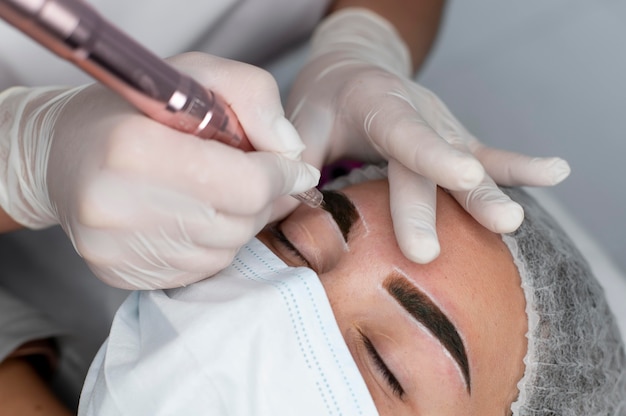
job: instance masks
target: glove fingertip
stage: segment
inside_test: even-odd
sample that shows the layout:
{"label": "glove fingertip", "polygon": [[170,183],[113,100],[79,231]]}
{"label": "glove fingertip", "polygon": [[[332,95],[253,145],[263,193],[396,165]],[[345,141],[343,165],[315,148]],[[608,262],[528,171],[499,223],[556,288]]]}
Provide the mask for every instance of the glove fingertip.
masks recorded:
{"label": "glove fingertip", "polygon": [[555,185],[561,182],[567,178],[571,174],[571,169],[568,162],[560,158],[555,158],[550,161],[550,164],[548,170],[550,185]]}
{"label": "glove fingertip", "polygon": [[414,234],[409,238],[405,238],[400,245],[403,253],[409,260],[419,264],[425,264],[429,263],[438,257],[440,253],[440,245],[436,236],[429,232],[425,233],[419,233]]}
{"label": "glove fingertip", "polygon": [[524,218],[524,210],[520,205],[513,201],[510,201],[503,205],[497,214],[494,215],[494,219],[492,225],[491,230],[497,233],[511,233],[518,229],[522,223]]}
{"label": "glove fingertip", "polygon": [[294,160],[299,160],[301,155],[305,148],[305,146],[295,128],[285,117],[277,117],[272,125],[272,130],[275,136],[271,145],[274,149],[267,149],[276,151],[288,158]]}
{"label": "glove fingertip", "polygon": [[284,117],[279,116],[272,120],[269,125],[268,134],[252,138],[254,142],[253,144],[256,150],[274,152],[278,153],[287,158],[293,160],[299,160],[302,153],[306,147],[300,138],[300,136],[291,122]]}
{"label": "glove fingertip", "polygon": [[319,182],[321,174],[319,170],[314,167],[313,166],[303,162],[294,162],[303,166],[299,169],[295,177],[290,191],[286,193],[293,194],[303,192],[308,190],[316,186]]}

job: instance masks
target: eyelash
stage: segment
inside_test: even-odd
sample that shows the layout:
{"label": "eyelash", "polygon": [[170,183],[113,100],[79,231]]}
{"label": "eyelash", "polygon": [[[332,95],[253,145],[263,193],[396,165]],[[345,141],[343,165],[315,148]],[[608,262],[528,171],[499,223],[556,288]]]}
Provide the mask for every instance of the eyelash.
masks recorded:
{"label": "eyelash", "polygon": [[360,330],[359,332],[361,339],[366,349],[374,362],[376,367],[382,374],[393,393],[397,397],[401,400],[404,400],[405,392],[401,385],[393,373],[389,369],[375,348],[371,340],[364,335]]}
{"label": "eyelash", "polygon": [[[402,400],[404,399],[405,392],[401,385],[393,373],[389,369],[375,348],[371,340],[360,331],[359,332],[361,339],[366,349],[374,362],[376,367],[382,374],[395,396]],[[280,228],[276,227],[272,227],[272,232],[279,243],[297,257],[310,267],[309,263],[293,244],[289,241]]]}
{"label": "eyelash", "polygon": [[310,264],[307,260],[291,242],[287,238],[282,231],[277,225],[276,227],[272,227],[272,232],[275,237],[282,246],[287,249],[306,265],[307,267],[311,268]]}

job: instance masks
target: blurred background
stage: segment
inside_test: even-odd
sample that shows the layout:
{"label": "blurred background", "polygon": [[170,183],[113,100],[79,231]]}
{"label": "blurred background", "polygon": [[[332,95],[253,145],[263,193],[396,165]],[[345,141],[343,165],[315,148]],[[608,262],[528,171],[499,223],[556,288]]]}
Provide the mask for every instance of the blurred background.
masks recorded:
{"label": "blurred background", "polygon": [[[467,128],[485,144],[535,156],[560,156],[570,163],[573,173],[561,184],[541,194],[554,198],[584,235],[592,240],[593,249],[599,248],[609,257],[600,259],[626,277],[626,79],[626,2],[619,0],[525,0],[521,2],[503,2],[499,0],[448,0],[446,12],[437,41],[426,64],[417,76],[418,82],[436,93]],[[276,76],[284,96],[306,53],[303,46],[266,67]]]}
{"label": "blurred background", "polygon": [[579,223],[605,250],[622,271],[626,271],[626,83],[626,2],[615,0],[526,0],[522,2],[504,2],[496,0],[451,0],[449,4],[439,39],[428,62],[418,77],[419,82],[435,92],[469,130],[484,142],[494,146],[538,156],[560,156],[568,160],[572,168],[571,176],[551,191]]}

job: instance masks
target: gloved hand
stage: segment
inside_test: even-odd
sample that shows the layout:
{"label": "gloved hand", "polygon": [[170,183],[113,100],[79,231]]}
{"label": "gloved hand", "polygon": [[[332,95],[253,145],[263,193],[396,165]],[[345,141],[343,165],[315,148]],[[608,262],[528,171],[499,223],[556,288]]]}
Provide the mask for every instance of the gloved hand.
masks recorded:
{"label": "gloved hand", "polygon": [[343,9],[331,15],[320,25],[313,36],[309,59],[296,79],[288,98],[286,111],[307,146],[302,159],[318,167],[342,158],[354,158],[369,162],[389,161],[391,209],[396,237],[404,254],[415,262],[426,263],[436,258],[440,250],[435,228],[435,184],[449,190],[463,207],[479,222],[492,231],[502,233],[514,231],[523,221],[523,209],[498,189],[494,181],[502,185],[554,185],[569,175],[569,165],[560,158],[533,158],[484,146],[463,127],[435,95],[412,80],[408,49],[392,26],[378,15],[363,9]]}
{"label": "gloved hand", "polygon": [[228,265],[238,249],[252,237],[268,222],[285,213],[281,205],[290,206],[288,194],[298,193],[317,185],[320,172],[299,160],[303,145],[296,131],[284,115],[275,81],[268,73],[252,66],[202,54],[185,54],[170,60],[174,65],[229,100],[256,152],[245,153],[216,141],[204,140],[172,130],[145,117],[109,90],[98,84],[72,89],[38,88],[32,89],[16,88],[5,91],[0,97],[0,154],[4,168],[0,174],[0,204],[14,220],[32,229],[60,223],[79,253],[98,277],[112,286],[137,289],[162,288],[186,285],[211,275]]}

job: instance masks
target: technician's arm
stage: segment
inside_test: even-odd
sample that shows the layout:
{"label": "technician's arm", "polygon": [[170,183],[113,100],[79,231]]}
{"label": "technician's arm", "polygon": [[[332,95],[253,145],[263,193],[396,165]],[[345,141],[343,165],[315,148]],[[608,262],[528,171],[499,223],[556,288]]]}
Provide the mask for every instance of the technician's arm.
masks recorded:
{"label": "technician's arm", "polygon": [[53,393],[31,364],[24,358],[10,358],[0,363],[0,404],[0,416],[12,416],[16,415],[25,416],[68,416],[72,414],[58,399]]}
{"label": "technician's arm", "polygon": [[345,157],[372,162],[387,160],[389,164],[390,200],[395,232],[400,248],[407,257],[417,262],[426,263],[438,256],[440,250],[435,228],[435,185],[447,188],[476,220],[494,232],[510,232],[517,228],[523,219],[523,209],[498,189],[493,180],[502,185],[527,185],[542,186],[557,184],[570,173],[567,163],[557,158],[533,158],[486,147],[468,132],[434,94],[416,83],[412,77],[423,63],[435,39],[443,11],[443,0],[337,0],[314,34],[309,58],[294,83],[287,102],[287,112],[307,146],[303,159],[319,167]]}
{"label": "technician's arm", "polygon": [[418,71],[424,62],[437,36],[444,11],[445,0],[336,0],[331,6],[330,13],[349,7],[361,7],[371,10],[392,23],[407,46],[410,52],[413,70]]}
{"label": "technician's arm", "polygon": [[13,231],[22,227],[19,223],[15,222],[4,210],[0,208],[0,233],[9,232],[9,231]]}

